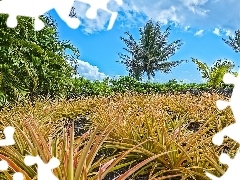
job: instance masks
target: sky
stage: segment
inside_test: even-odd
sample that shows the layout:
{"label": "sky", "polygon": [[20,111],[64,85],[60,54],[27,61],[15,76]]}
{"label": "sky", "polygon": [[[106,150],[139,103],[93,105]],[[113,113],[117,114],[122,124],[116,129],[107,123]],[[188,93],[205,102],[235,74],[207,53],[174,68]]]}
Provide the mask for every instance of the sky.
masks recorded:
{"label": "sky", "polygon": [[[187,83],[193,82],[198,83],[205,82],[200,73],[197,69],[197,65],[191,61],[191,57],[195,58],[205,63],[210,67],[217,59],[225,59],[233,61],[235,65],[234,71],[238,71],[238,67],[240,64],[240,53],[237,53],[221,39],[223,38],[228,39],[228,36],[233,36],[235,31],[240,29],[240,4],[239,0],[161,0],[123,0],[123,3],[120,7],[115,0],[109,0],[108,10],[118,12],[117,18],[111,30],[107,30],[111,14],[103,10],[98,10],[96,19],[88,19],[86,15],[89,5],[78,0],[74,4],[76,13],[81,23],[78,29],[71,29],[58,15],[54,10],[50,11],[50,15],[57,21],[59,35],[61,40],[68,40],[80,50],[80,57],[78,60],[78,74],[90,80],[102,80],[106,77],[115,78],[128,75],[125,65],[115,61],[120,60],[118,53],[127,53],[122,49],[126,47],[123,41],[120,40],[120,36],[125,37],[124,32],[128,32],[133,35],[134,39],[138,41],[140,37],[139,28],[143,27],[149,19],[161,23],[163,32],[169,24],[172,29],[168,38],[169,43],[178,39],[182,40],[183,44],[179,50],[177,50],[175,54],[169,58],[169,61],[180,60],[188,60],[188,63],[183,63],[172,69],[171,73],[167,74],[156,72],[156,76],[150,80],[156,82],[163,83],[173,79]],[[145,75],[144,81],[147,79]]]}

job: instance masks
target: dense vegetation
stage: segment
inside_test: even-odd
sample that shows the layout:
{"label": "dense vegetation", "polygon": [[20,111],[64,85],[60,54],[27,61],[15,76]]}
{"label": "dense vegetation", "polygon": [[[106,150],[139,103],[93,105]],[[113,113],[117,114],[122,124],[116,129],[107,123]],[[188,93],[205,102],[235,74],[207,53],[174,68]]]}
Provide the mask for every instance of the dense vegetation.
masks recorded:
{"label": "dense vegetation", "polygon": [[[209,171],[218,176],[222,175],[228,167],[221,164],[218,159],[221,152],[226,152],[233,156],[240,145],[227,138],[221,146],[212,145],[212,136],[226,126],[234,122],[234,118],[230,109],[219,111],[215,105],[216,100],[227,98],[221,95],[204,93],[200,96],[194,96],[188,93],[175,95],[166,94],[160,95],[153,94],[143,95],[128,92],[106,97],[91,97],[68,101],[64,100],[38,100],[33,107],[30,102],[24,105],[18,104],[10,109],[5,109],[0,112],[1,122],[0,129],[10,125],[16,127],[15,138],[16,144],[12,146],[7,146],[0,149],[0,157],[10,164],[9,172],[5,171],[1,179],[6,179],[7,175],[17,171],[22,172],[27,180],[31,180],[37,175],[36,166],[27,166],[23,164],[24,157],[29,154],[38,155],[47,163],[52,156],[59,158],[62,164],[53,171],[60,179],[92,179],[101,179],[110,180],[118,176],[119,180],[126,179],[122,177],[132,176],[133,180],[158,178],[179,180],[183,177],[188,180],[192,179],[203,180],[207,179],[203,171]],[[73,138],[74,127],[79,128],[77,124],[86,123],[80,134],[76,133]],[[72,127],[71,122],[74,120],[76,126]]]}
{"label": "dense vegetation", "polygon": [[[167,45],[167,39],[170,33],[170,26],[162,33],[159,23],[154,24],[151,20],[147,22],[144,28],[140,28],[141,39],[138,44],[128,32],[125,33],[130,36],[128,40],[122,37],[120,39],[124,41],[128,48],[123,48],[131,54],[132,58],[126,55],[120,54],[121,58],[126,60],[123,62],[129,69],[130,76],[121,77],[118,79],[111,79],[107,78],[102,82],[88,80],[82,77],[78,78],[73,78],[74,73],[76,76],[76,61],[80,54],[79,50],[68,41],[60,41],[58,35],[56,22],[49,16],[42,16],[41,19],[45,22],[46,26],[42,31],[35,32],[33,28],[33,19],[24,17],[18,18],[19,23],[17,27],[13,29],[7,27],[6,24],[7,15],[0,15],[0,50],[1,54],[0,63],[0,104],[2,107],[16,101],[23,101],[29,98],[32,102],[36,97],[66,98],[84,95],[84,96],[101,95],[109,95],[119,92],[125,92],[126,90],[143,93],[171,91],[177,91],[187,89],[200,89],[219,88],[224,86],[222,79],[223,75],[227,72],[237,75],[237,73],[231,71],[234,67],[234,63],[227,60],[217,60],[213,66],[209,67],[204,63],[192,57],[192,62],[196,63],[198,69],[201,73],[203,78],[206,79],[206,83],[202,84],[191,83],[189,84],[178,84],[174,79],[165,84],[145,82],[144,84],[141,80],[143,73],[147,73],[149,81],[150,75],[155,76],[155,71],[161,71],[165,73],[171,72],[171,68],[176,66],[184,61],[167,62],[170,56],[174,55],[175,51],[180,48],[182,42],[177,40]],[[229,44],[234,44],[234,48],[237,48],[238,38],[235,44],[233,39],[223,41]],[[135,65],[141,71],[138,78],[134,69]],[[73,55],[66,54],[66,50],[71,50]],[[236,38],[240,34],[236,30]],[[134,67],[128,66],[130,62]]]}
{"label": "dense vegetation", "polygon": [[[79,51],[68,41],[60,41],[58,36],[57,26],[53,19],[49,16],[42,16],[41,19],[46,23],[46,27],[42,30],[37,32],[33,30],[33,19],[24,17],[18,18],[18,26],[13,29],[7,27],[6,25],[7,15],[0,15],[0,51],[1,55],[0,60],[0,75],[1,79],[0,86],[1,102],[7,104],[9,101],[20,100],[28,97],[33,100],[35,96],[39,95],[46,96],[64,96],[72,87],[71,77],[75,72],[74,68],[69,65],[66,61],[74,62],[74,59],[79,58]],[[66,50],[72,51],[73,55],[66,54]]]}

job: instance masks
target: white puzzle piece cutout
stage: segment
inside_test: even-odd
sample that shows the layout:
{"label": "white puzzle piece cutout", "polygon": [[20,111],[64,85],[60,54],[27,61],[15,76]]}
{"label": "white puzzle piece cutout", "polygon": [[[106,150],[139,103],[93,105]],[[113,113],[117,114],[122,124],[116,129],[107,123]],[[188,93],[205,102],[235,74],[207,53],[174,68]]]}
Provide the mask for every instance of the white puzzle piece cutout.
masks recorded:
{"label": "white puzzle piece cutout", "polygon": [[60,180],[53,174],[52,170],[60,165],[60,161],[56,158],[51,158],[49,162],[46,165],[39,156],[26,156],[24,160],[24,163],[28,166],[32,166],[30,165],[37,164],[38,166],[37,172],[38,174],[38,180],[48,180],[46,179],[53,180]]}
{"label": "white puzzle piece cutout", "polygon": [[0,1],[0,13],[9,14],[9,16],[7,20],[7,26],[11,28],[15,28],[17,25],[17,16],[21,16],[30,17],[34,18],[35,22],[35,30],[37,31],[43,29],[45,25],[44,24],[39,18],[39,16],[44,14],[49,11],[53,9],[55,9],[61,19],[66,22],[68,26],[74,29],[78,28],[80,24],[80,20],[77,18],[72,18],[69,16],[74,0],[22,0],[4,0]]}
{"label": "white puzzle piece cutout", "polygon": [[[17,20],[17,16],[22,16],[34,18],[34,27],[36,32],[44,28],[45,25],[42,20],[39,19],[39,16],[44,14],[53,9],[54,9],[62,20],[66,22],[66,23],[70,28],[77,29],[81,23],[79,19],[74,17],[70,17],[69,15],[74,4],[74,0],[2,0],[0,3],[0,14],[9,14],[7,21],[7,26],[11,28],[15,28],[18,24]],[[86,11],[86,16],[90,19],[96,19],[98,9],[104,10],[112,14],[111,17],[108,28],[108,30],[112,29],[114,23],[117,17],[118,12],[113,12],[108,9],[107,5],[110,0],[77,0],[77,1],[89,4],[91,6],[87,12]],[[122,5],[122,0],[114,0],[120,5]]]}
{"label": "white puzzle piece cutout", "polygon": [[[60,165],[60,161],[56,158],[51,158],[49,162],[46,165],[39,156],[34,157],[29,155],[24,158],[24,163],[28,166],[32,166],[30,165],[36,164],[38,165],[37,170],[38,176],[38,180],[47,180],[45,179],[54,180],[60,180],[53,174],[52,169],[57,167]],[[3,132],[5,136],[5,139],[1,139],[0,142],[0,147],[12,145],[16,144],[13,137],[15,129],[13,127],[9,126],[5,128]],[[7,161],[3,160],[1,160],[0,163],[0,171],[6,171],[8,168],[9,167]],[[13,175],[13,180],[24,180],[24,177],[22,173],[20,172],[15,172]]]}
{"label": "white puzzle piece cutout", "polygon": [[224,140],[224,136],[227,136],[239,143],[240,143],[240,134],[239,136],[240,128],[240,108],[239,110],[240,104],[240,69],[239,72],[239,76],[237,77],[233,77],[235,76],[228,73],[224,75],[223,79],[224,83],[229,84],[234,84],[234,86],[231,98],[229,102],[220,100],[217,101],[216,104],[219,110],[223,110],[224,109],[228,106],[232,107],[231,108],[236,122],[226,127],[216,134],[214,136],[212,140],[215,145],[220,145],[222,144]]}
{"label": "white puzzle piece cutout", "polygon": [[[8,126],[4,129],[3,134],[5,135],[5,139],[1,139],[0,142],[0,147],[14,145],[15,143],[13,136],[14,134],[15,129],[13,127],[9,126]],[[7,161],[3,160],[1,160],[0,163],[0,171],[6,171],[8,168],[9,167]],[[13,174],[13,180],[24,180],[23,174],[19,172],[17,172]]]}
{"label": "white puzzle piece cutout", "polygon": [[0,171],[6,171],[8,168],[8,164],[5,160],[1,160],[0,163]]}
{"label": "white puzzle piece cutout", "polygon": [[[231,108],[236,122],[224,128],[219,132],[213,136],[212,142],[216,145],[220,146],[223,142],[224,141],[224,137],[226,136],[234,140],[239,143],[240,143],[240,134],[239,136],[240,128],[240,108],[239,110],[240,104],[240,69],[239,69],[237,77],[229,73],[225,74],[223,78],[224,83],[229,84],[234,84],[232,95],[229,102],[220,100],[216,101],[216,105],[219,110],[223,110],[224,109],[228,106]],[[220,177],[217,177],[207,172],[206,173],[207,177],[208,177],[213,180],[231,180],[229,179],[235,180],[239,179],[240,175],[239,166],[240,168],[240,148],[233,159],[231,159],[227,154],[223,153],[220,156],[220,162],[224,164],[228,164],[228,168],[226,172]]]}
{"label": "white puzzle piece cutout", "polygon": [[15,143],[13,136],[14,134],[15,129],[13,127],[9,126],[5,128],[3,132],[3,133],[5,137],[5,139],[1,139],[0,142],[0,147],[5,146],[14,145]]}

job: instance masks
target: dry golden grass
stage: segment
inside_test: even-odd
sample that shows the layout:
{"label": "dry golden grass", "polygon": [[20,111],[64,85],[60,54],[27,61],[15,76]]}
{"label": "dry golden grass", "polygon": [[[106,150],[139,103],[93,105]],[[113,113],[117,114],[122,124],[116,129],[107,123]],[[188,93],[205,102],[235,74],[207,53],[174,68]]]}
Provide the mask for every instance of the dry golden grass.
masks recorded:
{"label": "dry golden grass", "polygon": [[218,147],[213,145],[211,141],[212,136],[218,132],[224,127],[229,125],[234,122],[233,115],[230,108],[221,111],[216,108],[216,100],[228,100],[225,97],[217,94],[211,95],[206,93],[201,96],[194,96],[190,94],[169,95],[171,94],[159,95],[153,94],[145,95],[129,93],[119,94],[109,97],[83,98],[78,100],[68,101],[64,100],[58,101],[37,101],[34,107],[29,104],[24,106],[16,105],[10,110],[4,110],[0,112],[1,119],[3,124],[7,125],[10,119],[15,122],[21,122],[21,115],[30,116],[37,121],[39,128],[50,135],[55,133],[57,128],[61,128],[65,119],[70,118],[74,119],[80,114],[88,114],[88,116],[95,125],[99,125],[100,130],[105,129],[110,122],[116,121],[114,130],[109,133],[109,140],[114,140],[115,145],[106,143],[106,147],[122,148],[124,143],[136,145],[148,139],[148,141],[135,150],[126,158],[126,162],[133,160],[141,161],[149,157],[169,151],[171,152],[158,158],[141,171],[142,174],[146,174],[151,171],[149,179],[171,175],[179,175],[186,178],[190,177],[199,179],[207,179],[204,173],[205,169],[219,176],[224,173],[227,167],[220,164],[218,159],[221,152],[229,145],[228,153],[233,156],[239,145],[227,138],[222,146]]}

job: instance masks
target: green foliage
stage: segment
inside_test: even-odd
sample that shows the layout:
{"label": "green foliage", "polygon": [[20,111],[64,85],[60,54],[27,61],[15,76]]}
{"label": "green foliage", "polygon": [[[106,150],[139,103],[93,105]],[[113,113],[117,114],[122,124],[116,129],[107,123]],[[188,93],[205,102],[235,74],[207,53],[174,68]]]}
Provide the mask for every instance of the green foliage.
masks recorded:
{"label": "green foliage", "polygon": [[[150,94],[154,93],[156,94],[170,92],[180,92],[188,90],[208,90],[211,88],[208,84],[204,83],[203,84],[191,83],[188,84],[184,83],[180,84],[176,79],[170,80],[166,83],[150,82],[149,81],[145,82],[141,82],[130,76],[120,76],[122,77],[110,79],[106,78],[103,82],[97,81],[99,80],[93,81],[91,81],[81,77],[75,79],[71,79],[74,86],[71,90],[68,95],[69,98],[72,98],[82,96],[111,96],[117,93],[125,93],[127,92],[145,94]],[[224,86],[227,87],[229,86]]]}
{"label": "green foliage", "polygon": [[109,78],[105,78],[102,83],[98,80],[92,81],[88,80],[83,77],[79,77],[77,78],[71,79],[71,81],[73,85],[73,87],[69,92],[67,96],[70,97],[87,96],[103,95],[108,95],[112,93],[111,89],[109,85]]}
{"label": "green foliage", "polygon": [[201,73],[203,78],[207,80],[207,84],[211,87],[215,88],[222,87],[224,83],[223,80],[223,78],[224,74],[229,73],[231,73],[237,76],[237,74],[236,72],[232,72],[232,70],[234,67],[235,66],[234,63],[225,59],[224,60],[224,61],[220,59],[215,62],[212,67],[208,67],[207,64],[196,59],[192,58],[192,61],[199,67],[197,68]]}
{"label": "green foliage", "polygon": [[86,79],[82,77],[77,77],[79,78],[75,78],[71,80],[73,84],[73,87],[69,93],[70,96],[85,95],[91,95],[91,94],[90,90],[92,86],[92,82],[91,81]]}
{"label": "green foliage", "polygon": [[[31,18],[21,17],[18,18],[18,26],[13,29],[6,26],[7,15],[0,15],[0,51],[1,55],[0,60],[1,84],[0,89],[1,97],[4,97],[1,102],[3,104],[4,98],[8,101],[13,101],[29,97],[33,100],[34,97],[39,95],[50,96],[64,96],[71,86],[71,77],[75,72],[74,68],[69,65],[66,60],[73,61],[74,58],[79,56],[79,51],[67,41],[60,41],[57,32],[57,26],[50,16],[41,16],[41,19],[45,22],[46,26],[43,30],[36,32],[34,30],[33,21]],[[64,52],[68,49],[74,53],[70,56]]]}
{"label": "green foliage", "polygon": [[123,63],[126,67],[129,72],[129,75],[137,79],[138,80],[142,80],[142,76],[146,73],[149,81],[151,76],[155,77],[155,71],[160,71],[164,73],[168,73],[171,72],[171,68],[175,67],[182,63],[185,60],[166,62],[169,58],[175,54],[175,51],[179,49],[182,44],[181,40],[176,40],[169,44],[167,44],[167,39],[170,33],[170,26],[163,32],[161,32],[161,27],[159,22],[153,24],[152,20],[149,20],[144,27],[139,29],[141,38],[140,38],[139,42],[136,42],[133,37],[129,32],[125,32],[129,39],[122,37],[119,38],[126,44],[127,48],[122,48],[127,51],[131,56],[125,55],[121,53],[119,55],[121,59],[119,62]]}
{"label": "green foliage", "polygon": [[228,39],[229,40],[227,40],[223,38],[222,39],[225,43],[231,47],[234,51],[238,53],[239,51],[240,53],[240,30],[236,30],[238,31],[235,31],[235,36],[233,37],[229,36]]}
{"label": "green foliage", "polygon": [[137,80],[134,78],[130,76],[122,76],[117,79],[111,79],[110,82],[110,86],[113,91],[116,92],[125,93],[123,92],[137,90],[141,89],[141,83]]}
{"label": "green foliage", "polygon": [[101,82],[98,80],[93,81],[91,91],[91,95],[98,95],[102,96],[111,94],[111,90],[109,86],[108,85],[108,79],[106,79],[102,82]]}

